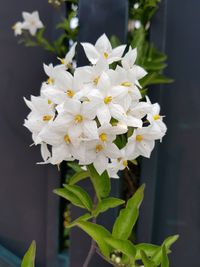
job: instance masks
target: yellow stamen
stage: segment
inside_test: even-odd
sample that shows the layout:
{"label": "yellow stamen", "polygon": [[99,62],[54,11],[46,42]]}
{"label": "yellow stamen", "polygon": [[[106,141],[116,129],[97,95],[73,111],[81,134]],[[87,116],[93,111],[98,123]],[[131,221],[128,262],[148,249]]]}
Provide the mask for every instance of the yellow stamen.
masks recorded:
{"label": "yellow stamen", "polygon": [[13,30],[16,30],[17,26],[17,23],[15,23],[12,27]]}
{"label": "yellow stamen", "polygon": [[108,96],[104,98],[104,102],[105,104],[109,104],[112,100],[112,97],[110,96]]}
{"label": "yellow stamen", "polygon": [[67,133],[64,137],[65,142],[68,144],[71,142],[70,138],[68,134]]}
{"label": "yellow stamen", "polygon": [[50,121],[52,118],[52,116],[50,115],[44,115],[43,117],[43,121]]}
{"label": "yellow stamen", "polygon": [[123,162],[122,163],[125,168],[126,166],[127,168],[128,164],[127,160],[123,160]]}
{"label": "yellow stamen", "polygon": [[68,97],[72,98],[74,95],[74,91],[70,89],[66,91],[68,92],[67,93]]}
{"label": "yellow stamen", "polygon": [[160,119],[160,115],[158,114],[157,114],[153,116],[154,120],[159,120]]}
{"label": "yellow stamen", "polygon": [[61,64],[65,65],[65,58],[57,58],[60,60]]}
{"label": "yellow stamen", "polygon": [[128,82],[124,82],[120,84],[122,85],[120,86],[131,87],[132,85],[132,83]]}
{"label": "yellow stamen", "polygon": [[51,100],[48,100],[48,103],[49,105],[53,103],[52,102]]}
{"label": "yellow stamen", "polygon": [[96,149],[95,149],[97,153],[101,151],[103,148],[103,146],[99,144],[97,146],[96,144]]}
{"label": "yellow stamen", "polygon": [[101,141],[105,142],[106,140],[107,142],[107,135],[105,133],[101,133],[103,134],[100,134],[99,139],[100,137]]}
{"label": "yellow stamen", "polygon": [[49,77],[47,81],[47,84],[52,85],[50,84],[54,84],[54,79]]}
{"label": "yellow stamen", "polygon": [[96,78],[94,78],[93,82],[96,87],[98,83],[100,78],[98,75]]}
{"label": "yellow stamen", "polygon": [[143,140],[143,136],[141,135],[137,135],[136,137],[136,141],[141,142]]}
{"label": "yellow stamen", "polygon": [[108,57],[108,53],[106,52],[104,52],[104,58],[107,59]]}
{"label": "yellow stamen", "polygon": [[78,123],[82,122],[83,118],[82,115],[79,114],[75,116],[75,122]]}

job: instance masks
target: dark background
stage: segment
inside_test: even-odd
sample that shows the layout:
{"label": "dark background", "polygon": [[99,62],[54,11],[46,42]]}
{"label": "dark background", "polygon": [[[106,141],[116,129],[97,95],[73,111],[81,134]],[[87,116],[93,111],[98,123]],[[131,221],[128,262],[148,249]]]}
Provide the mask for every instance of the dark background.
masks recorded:
{"label": "dark background", "polygon": [[[199,64],[200,60],[199,48],[200,2],[193,0],[163,0],[160,8],[154,19],[151,29],[151,40],[168,54],[168,67],[166,74],[176,80],[173,84],[152,88],[150,93],[153,99],[160,102],[163,114],[167,115],[165,121],[168,126],[168,132],[162,143],[158,145],[150,160],[143,160],[142,179],[147,185],[145,198],[141,211],[141,215],[138,225],[138,241],[160,243],[166,236],[179,233],[181,237],[173,249],[171,260],[171,267],[199,267],[200,235],[200,215],[199,211],[200,197],[199,153],[200,147],[200,126],[199,122],[200,108],[199,104],[200,88]],[[7,251],[0,247],[0,267],[15,267],[32,240],[37,239],[37,267],[60,267],[63,258],[59,258],[58,242],[59,236],[58,209],[59,205],[57,197],[52,194],[52,188],[59,186],[59,175],[56,169],[50,166],[39,166],[34,163],[40,161],[40,151],[34,147],[30,148],[31,140],[30,134],[22,125],[28,110],[24,105],[22,97],[32,94],[38,95],[41,81],[45,79],[42,69],[42,63],[54,61],[53,56],[39,48],[27,49],[17,44],[17,40],[13,35],[11,27],[15,22],[21,19],[21,11],[39,10],[42,21],[48,26],[47,35],[51,39],[56,33],[51,29],[60,15],[45,1],[34,0],[6,1],[0,0],[0,57],[1,61],[0,68],[1,87],[0,92],[0,106],[1,110],[0,123],[1,134],[0,141],[0,243]],[[112,27],[114,32],[118,32],[121,39],[125,38],[125,14],[119,19],[122,6],[117,12],[112,14],[112,10],[117,10],[117,5],[126,5],[126,1],[120,0],[108,8],[113,0],[92,1],[86,0],[81,0],[82,10],[82,28],[79,34],[79,39],[87,38],[93,41],[102,33],[103,29],[109,34]],[[72,251],[71,258],[75,258],[83,247],[87,251],[83,244],[77,243],[77,249]],[[113,15],[110,23],[104,18],[109,13]],[[90,16],[98,18],[94,23],[90,23]],[[72,261],[71,266],[78,267]],[[12,258],[9,252],[13,252]]]}

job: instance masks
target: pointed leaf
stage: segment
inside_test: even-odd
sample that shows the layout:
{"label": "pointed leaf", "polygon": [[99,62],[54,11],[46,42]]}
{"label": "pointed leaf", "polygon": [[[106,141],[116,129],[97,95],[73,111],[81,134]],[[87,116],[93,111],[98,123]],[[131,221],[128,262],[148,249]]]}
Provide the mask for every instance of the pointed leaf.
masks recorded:
{"label": "pointed leaf", "polygon": [[108,197],[110,198],[103,199],[98,203],[96,208],[93,212],[93,213],[95,217],[99,215],[99,213],[105,212],[106,211],[111,208],[114,208],[120,205],[124,204],[125,201],[117,198],[112,197]]}
{"label": "pointed leaf", "polygon": [[66,164],[76,172],[79,172],[83,171],[82,168],[77,164],[79,163],[73,162],[69,162]]}
{"label": "pointed leaf", "polygon": [[141,251],[144,251],[147,256],[150,257],[156,252],[159,247],[159,246],[151,244],[150,244],[143,243],[139,244],[135,246],[137,251],[136,254],[135,258],[136,260],[141,259]]}
{"label": "pointed leaf", "polygon": [[71,228],[75,226],[77,226],[78,223],[82,221],[86,221],[92,218],[92,215],[89,213],[87,213],[83,215],[76,219],[72,222],[67,225],[64,226],[67,228]]}
{"label": "pointed leaf", "polygon": [[28,250],[24,256],[22,262],[21,267],[35,267],[35,263],[36,247],[36,243],[37,242],[33,241],[30,246]]}
{"label": "pointed leaf", "polygon": [[81,172],[76,172],[73,176],[69,178],[68,183],[72,185],[75,184],[80,181],[89,177],[89,173],[86,171],[79,171]]}
{"label": "pointed leaf", "polygon": [[105,241],[112,247],[116,250],[121,252],[128,256],[129,257],[133,260],[135,258],[136,250],[135,246],[130,242],[132,241],[127,240],[123,240],[112,238],[105,238]]}
{"label": "pointed leaf", "polygon": [[92,164],[90,165],[88,165],[88,170],[90,174],[90,178],[94,187],[96,194],[99,200],[108,196],[110,192],[110,179],[106,171],[101,175],[98,174],[98,173]]}
{"label": "pointed leaf", "polygon": [[127,208],[122,209],[114,224],[112,234],[114,238],[123,239],[128,239],[137,220],[139,213],[139,208],[143,199],[144,195],[144,190],[145,186],[143,184],[136,192],[128,201],[126,207]]}
{"label": "pointed leaf", "polygon": [[168,253],[172,252],[170,250],[171,245],[179,238],[179,235],[173,235],[175,236],[171,236],[165,239],[162,245],[163,246],[158,247],[158,248],[152,256],[152,260],[157,264],[160,264],[162,259],[162,247],[165,246],[167,254]]}
{"label": "pointed leaf", "polygon": [[81,208],[85,208],[85,207],[80,199],[73,193],[65,188],[61,188],[59,189],[55,189],[53,192],[58,195],[66,199],[76,206],[80,207]]}
{"label": "pointed leaf", "polygon": [[67,184],[63,185],[64,187],[75,195],[76,195],[76,197],[80,199],[80,200],[84,206],[85,207],[90,211],[92,210],[93,206],[92,200],[91,199],[88,193],[79,186],[75,185],[65,185]]}
{"label": "pointed leaf", "polygon": [[111,247],[105,242],[105,238],[107,238],[111,237],[111,235],[109,231],[102,226],[100,225],[89,222],[79,222],[77,225],[91,237],[97,244],[100,250],[105,257],[108,258],[110,257]]}
{"label": "pointed leaf", "polygon": [[162,246],[162,256],[161,267],[169,267],[169,260],[167,254],[166,247],[164,246],[166,245]]}

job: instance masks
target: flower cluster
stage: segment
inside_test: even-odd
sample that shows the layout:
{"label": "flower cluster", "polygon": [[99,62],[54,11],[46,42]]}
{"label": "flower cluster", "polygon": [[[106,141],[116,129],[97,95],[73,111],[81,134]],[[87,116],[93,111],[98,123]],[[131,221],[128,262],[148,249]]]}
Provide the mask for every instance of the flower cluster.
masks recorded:
{"label": "flower cluster", "polygon": [[23,22],[16,22],[14,26],[13,25],[14,34],[17,36],[22,34],[23,30],[28,30],[31,35],[34,36],[36,34],[37,30],[43,28],[44,26],[39,17],[39,15],[38,11],[35,11],[31,13],[26,12],[22,12],[22,16],[24,20]]}
{"label": "flower cluster", "polygon": [[129,161],[136,159],[139,155],[149,158],[155,144],[155,140],[161,140],[166,132],[166,127],[160,114],[160,108],[158,104],[152,104],[148,98],[143,98],[141,94],[141,88],[139,80],[146,75],[146,71],[135,63],[137,56],[137,50],[130,47],[127,53],[124,55],[126,45],[121,45],[113,49],[106,35],[104,33],[97,41],[95,45],[88,43],[82,43],[83,48],[87,57],[91,64],[86,66],[76,68],[73,74],[67,71],[67,66],[74,57],[76,44],[71,49],[64,59],[62,60],[60,65],[44,65],[44,69],[48,77],[47,81],[42,83],[40,96],[31,96],[31,101],[25,100],[27,105],[31,110],[24,124],[32,133],[34,144],[41,144],[41,151],[44,163],[59,164],[63,161],[72,161],[76,160],[83,166],[93,164],[100,175],[106,170],[113,179],[118,177],[117,172],[127,167]]}

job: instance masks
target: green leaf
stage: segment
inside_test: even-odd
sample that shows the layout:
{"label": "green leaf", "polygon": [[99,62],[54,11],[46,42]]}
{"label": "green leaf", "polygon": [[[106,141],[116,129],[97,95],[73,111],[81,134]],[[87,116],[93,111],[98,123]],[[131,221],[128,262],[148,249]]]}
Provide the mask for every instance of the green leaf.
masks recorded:
{"label": "green leaf", "polygon": [[73,193],[65,188],[58,188],[60,189],[55,189],[53,192],[58,195],[66,199],[76,206],[81,207],[79,208],[84,208],[85,210],[85,207],[81,200]]}
{"label": "green leaf", "polygon": [[142,185],[136,192],[128,201],[126,207],[127,208],[122,209],[114,224],[112,234],[114,238],[120,239],[124,239],[124,240],[128,239],[137,220],[139,213],[139,208],[143,199],[144,195],[144,191],[145,185]]}
{"label": "green leaf", "polygon": [[135,258],[136,250],[135,246],[130,242],[132,241],[127,240],[123,240],[112,238],[105,238],[105,241],[112,247],[116,250],[121,252],[125,254],[126,255],[131,258],[132,261]]}
{"label": "green leaf", "polygon": [[172,252],[170,250],[171,245],[175,242],[176,242],[179,237],[179,235],[173,235],[175,236],[171,236],[165,239],[164,242],[163,242],[161,247],[158,247],[158,248],[152,256],[152,259],[157,265],[161,263],[162,257],[162,247],[165,246],[167,254],[168,253]]}
{"label": "green leaf", "polygon": [[143,87],[154,84],[163,84],[172,83],[173,81],[173,79],[168,78],[161,74],[154,72],[152,73],[150,73],[145,76],[145,77],[140,80],[140,83],[142,87]]}
{"label": "green leaf", "polygon": [[81,172],[84,170],[79,166],[81,165],[77,165],[79,164],[75,162],[69,162],[66,164],[76,172]]}
{"label": "green leaf", "polygon": [[141,257],[141,251],[144,251],[147,256],[150,257],[156,252],[159,247],[159,246],[151,244],[150,244],[143,243],[139,244],[135,246],[136,248],[136,254],[135,258],[136,260],[141,259],[142,255]]}
{"label": "green leaf", "polygon": [[162,246],[162,256],[161,267],[169,267],[169,260],[167,254],[166,247],[164,246],[166,245]]}
{"label": "green leaf", "polygon": [[77,196],[76,197],[80,199],[80,200],[84,206],[85,207],[90,211],[92,210],[93,206],[92,200],[91,199],[88,193],[79,186],[75,185],[68,185],[64,184],[63,186],[68,190],[73,193],[73,194]]}
{"label": "green leaf", "polygon": [[99,247],[100,250],[105,257],[108,258],[110,257],[111,248],[104,239],[107,238],[111,237],[111,235],[109,231],[102,226],[100,225],[89,222],[79,222],[77,225],[84,231],[96,242]]}
{"label": "green leaf", "polygon": [[80,181],[89,177],[89,172],[85,171],[81,170],[83,171],[77,172],[71,177],[70,177],[68,181],[70,185],[71,183],[71,185],[75,184]]}
{"label": "green leaf", "polygon": [[21,267],[35,267],[35,263],[36,249],[36,243],[37,242],[33,241],[30,246],[28,250],[24,256],[22,262]]}
{"label": "green leaf", "polygon": [[104,198],[108,196],[110,192],[110,187],[111,187],[110,183],[110,179],[106,171],[101,175],[98,174],[98,173],[92,164],[87,166],[90,176],[91,181],[93,185],[98,199],[101,200],[101,198]]}
{"label": "green leaf", "polygon": [[78,223],[82,221],[86,221],[92,218],[92,215],[89,213],[87,213],[83,215],[76,219],[72,222],[67,225],[64,226],[67,228],[71,228],[75,226],[77,226]]}
{"label": "green leaf", "polygon": [[106,211],[111,208],[114,208],[120,205],[124,204],[125,201],[117,198],[112,197],[108,197],[110,198],[103,199],[98,203],[96,208],[93,212],[93,215],[96,217],[101,213]]}
{"label": "green leaf", "polygon": [[144,251],[141,251],[142,261],[144,263],[144,267],[156,267],[156,266],[152,260],[150,260]]}

